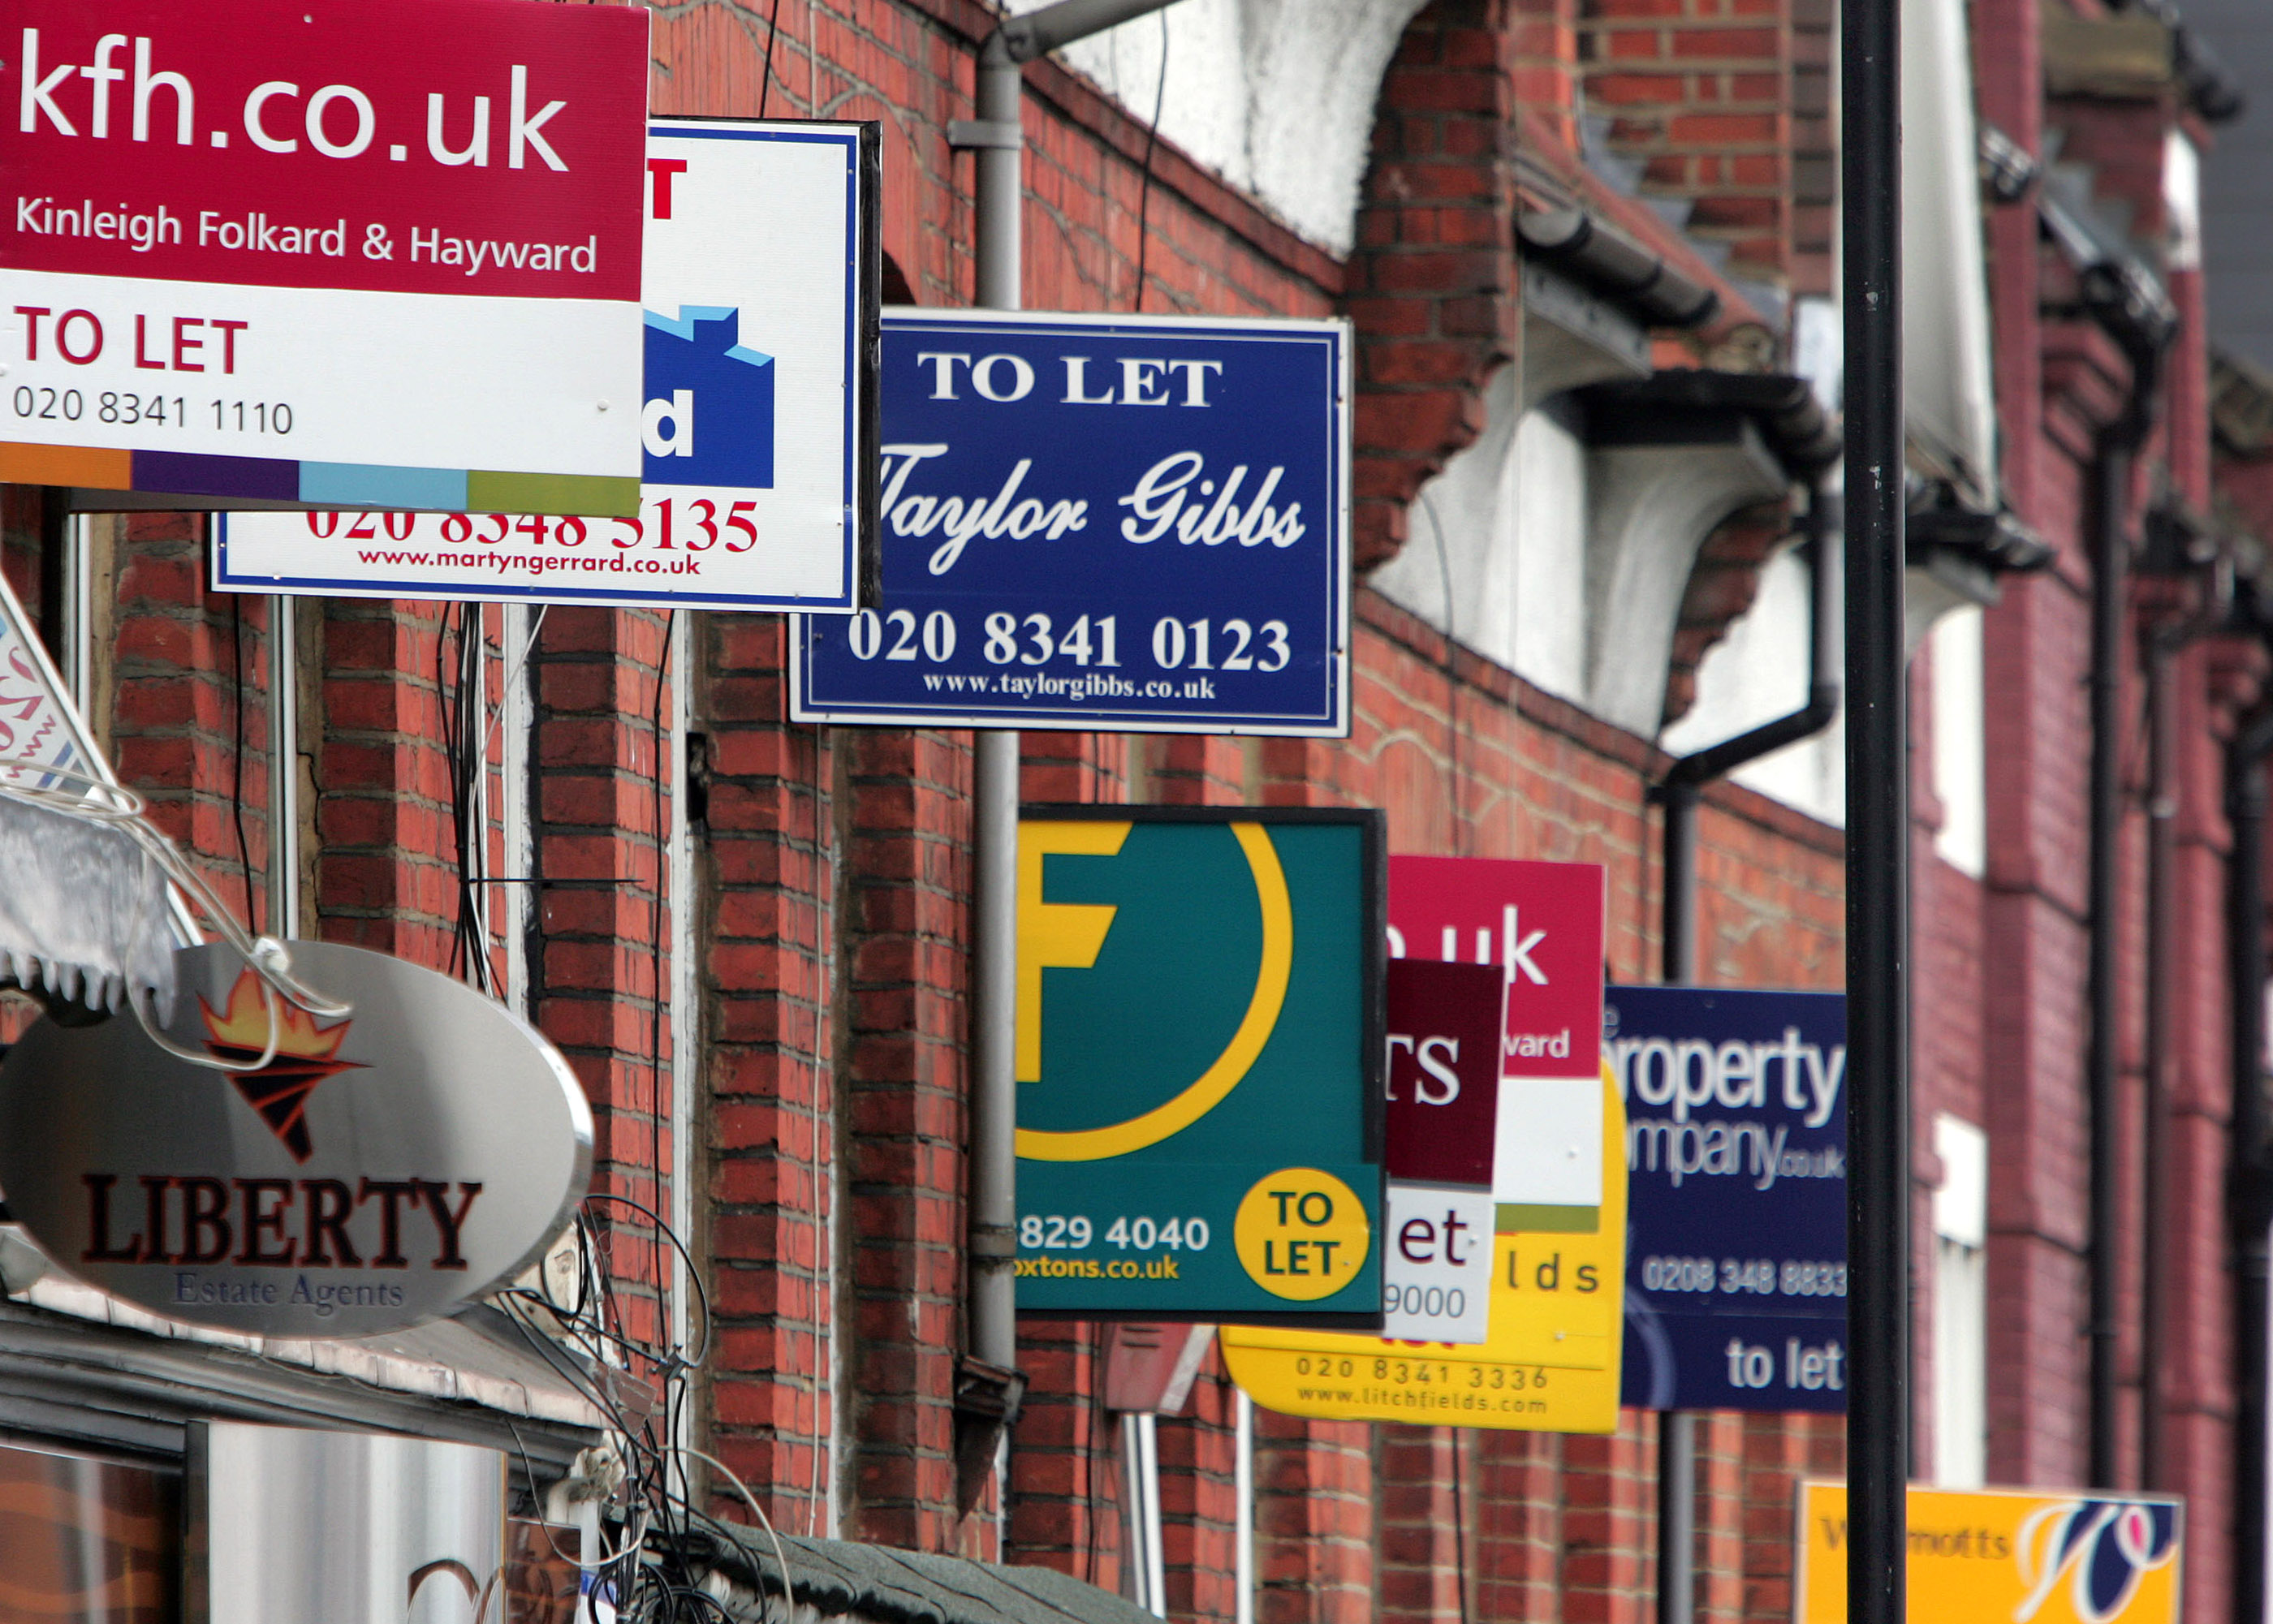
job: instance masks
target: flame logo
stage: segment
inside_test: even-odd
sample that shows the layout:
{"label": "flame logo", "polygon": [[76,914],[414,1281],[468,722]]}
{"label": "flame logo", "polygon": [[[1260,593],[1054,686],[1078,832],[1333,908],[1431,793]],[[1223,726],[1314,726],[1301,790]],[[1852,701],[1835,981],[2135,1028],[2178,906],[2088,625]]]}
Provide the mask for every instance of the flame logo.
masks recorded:
{"label": "flame logo", "polygon": [[[362,1063],[339,1059],[336,1053],[353,1023],[350,1020],[320,1029],[306,1012],[279,996],[274,1002],[277,1042],[274,1059],[259,1070],[229,1073],[236,1087],[298,1163],[307,1162],[314,1149],[304,1115],[309,1096],[322,1081],[344,1070],[363,1068]],[[200,993],[199,998],[209,1053],[239,1065],[257,1060],[267,1048],[271,1031],[269,1006],[258,975],[247,967],[231,989],[225,1012],[217,1013]]]}
{"label": "flame logo", "polygon": [[2108,1624],[2126,1609],[2147,1573],[2172,1563],[2179,1553],[2175,1508],[2160,1504],[2087,1499],[2053,1503],[2029,1515],[2017,1534],[2015,1558],[2029,1592],[2014,1613],[2015,1624],[2029,1624],[2066,1577],[2072,1578],[2071,1605],[2082,1624]]}

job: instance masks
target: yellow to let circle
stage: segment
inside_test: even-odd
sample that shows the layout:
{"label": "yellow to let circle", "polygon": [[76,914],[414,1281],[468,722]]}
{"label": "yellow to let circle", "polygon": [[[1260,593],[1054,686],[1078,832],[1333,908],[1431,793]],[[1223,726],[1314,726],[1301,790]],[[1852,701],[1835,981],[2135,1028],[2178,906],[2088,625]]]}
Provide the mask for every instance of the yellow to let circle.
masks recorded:
{"label": "yellow to let circle", "polygon": [[1267,1292],[1294,1301],[1316,1301],[1349,1286],[1365,1263],[1370,1246],[1370,1224],[1362,1201],[1346,1183],[1332,1174],[1314,1168],[1293,1167],[1270,1174],[1251,1187],[1238,1208],[1234,1222],[1234,1249],[1248,1274]]}

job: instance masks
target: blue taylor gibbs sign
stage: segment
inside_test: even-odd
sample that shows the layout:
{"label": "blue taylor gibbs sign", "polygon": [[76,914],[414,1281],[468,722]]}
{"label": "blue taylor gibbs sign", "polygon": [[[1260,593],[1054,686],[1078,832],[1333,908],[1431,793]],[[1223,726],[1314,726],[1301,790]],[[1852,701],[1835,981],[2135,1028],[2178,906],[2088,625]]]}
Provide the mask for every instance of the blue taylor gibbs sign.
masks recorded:
{"label": "blue taylor gibbs sign", "polygon": [[796,720],[832,722],[1343,736],[1348,732],[1349,330],[1342,321],[1216,320],[898,310],[884,316],[881,365],[881,597],[851,617],[801,617],[796,629],[791,701]]}
{"label": "blue taylor gibbs sign", "polygon": [[1623,1403],[1661,1410],[1845,1411],[1847,1399],[1846,1068],[1845,1001],[1842,994],[1616,985],[1606,991],[1604,1059],[1613,1068],[1627,1113],[1629,1232]]}

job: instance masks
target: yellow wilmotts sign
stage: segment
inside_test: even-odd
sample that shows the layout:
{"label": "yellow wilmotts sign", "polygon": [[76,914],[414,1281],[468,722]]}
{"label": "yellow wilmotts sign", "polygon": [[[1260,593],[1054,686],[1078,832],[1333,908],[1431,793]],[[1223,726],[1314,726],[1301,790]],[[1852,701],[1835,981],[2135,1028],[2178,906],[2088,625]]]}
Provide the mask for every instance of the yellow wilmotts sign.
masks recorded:
{"label": "yellow wilmotts sign", "polygon": [[[1911,1487],[1907,1495],[1909,1617],[1954,1624],[2176,1624],[2179,1609],[2183,1503],[2168,1498],[2019,1490],[1947,1491]],[[1797,1624],[1843,1624],[1847,1617],[1847,1493],[1843,1482],[1809,1481],[1800,1486]]]}
{"label": "yellow wilmotts sign", "polygon": [[1568,1213],[1585,1228],[1511,1230],[1496,1235],[1489,1340],[1479,1345],[1405,1343],[1363,1336],[1226,1325],[1219,1333],[1223,1354],[1233,1380],[1257,1403],[1279,1412],[1317,1418],[1398,1421],[1519,1430],[1608,1433],[1617,1426],[1619,1398],[1627,1176],[1624,1111],[1612,1077],[1604,1073],[1602,1205],[1586,1219],[1584,1209],[1502,1209],[1518,1223]]}

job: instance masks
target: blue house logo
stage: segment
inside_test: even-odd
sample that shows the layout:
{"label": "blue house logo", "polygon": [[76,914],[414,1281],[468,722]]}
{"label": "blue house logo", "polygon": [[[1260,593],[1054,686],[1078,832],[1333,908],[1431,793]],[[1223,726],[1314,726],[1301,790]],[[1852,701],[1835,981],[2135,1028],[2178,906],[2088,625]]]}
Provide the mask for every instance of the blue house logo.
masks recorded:
{"label": "blue house logo", "polygon": [[648,483],[767,488],[774,485],[775,358],[738,344],[738,311],[733,308],[686,305],[675,318],[645,311],[644,358],[646,400],[641,422],[644,453],[642,479]]}

